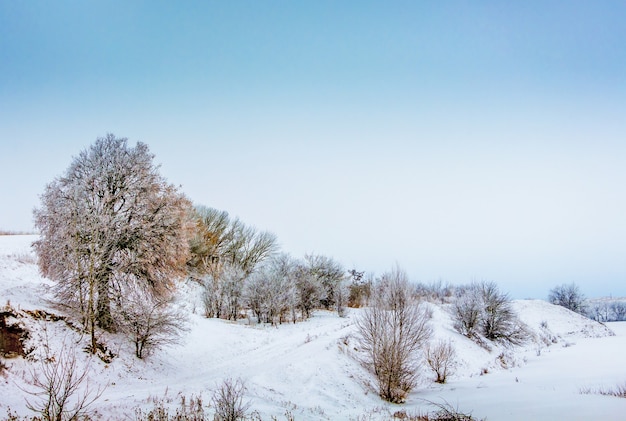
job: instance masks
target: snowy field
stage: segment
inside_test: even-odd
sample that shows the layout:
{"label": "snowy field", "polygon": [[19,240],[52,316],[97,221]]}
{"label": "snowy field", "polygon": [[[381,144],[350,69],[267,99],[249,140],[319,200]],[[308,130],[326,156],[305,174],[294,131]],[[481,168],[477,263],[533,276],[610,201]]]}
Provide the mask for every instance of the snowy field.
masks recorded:
{"label": "snowy field", "polygon": [[[226,378],[242,378],[247,386],[246,398],[263,419],[283,418],[287,410],[298,420],[390,419],[399,410],[410,414],[425,413],[435,409],[427,402],[446,403],[478,419],[502,420],[626,420],[626,399],[594,394],[581,394],[582,390],[608,389],[626,384],[626,322],[610,323],[607,327],[540,300],[515,301],[514,306],[520,317],[535,334],[535,339],[521,347],[494,347],[489,352],[455,332],[445,306],[432,304],[434,337],[451,340],[457,352],[459,367],[446,385],[433,383],[433,375],[425,369],[421,385],[413,391],[404,405],[387,404],[377,397],[373,376],[358,363],[353,323],[360,310],[350,310],[344,319],[331,312],[318,312],[306,322],[272,327],[244,321],[237,323],[201,317],[200,290],[183,283],[177,304],[187,310],[189,329],[181,343],[158,351],[144,360],[135,359],[133,345],[120,336],[110,335],[101,338],[118,357],[108,364],[96,359],[91,362],[90,383],[92,388],[107,387],[94,407],[103,419],[133,419],[135,407],[151,408],[155,399],[162,399],[176,408],[182,396],[202,396],[207,403],[219,383]],[[44,310],[59,313],[49,302],[51,282],[40,278],[30,246],[34,236],[0,236],[0,307],[8,303],[17,310]],[[9,369],[0,379],[0,420],[9,408],[22,415],[29,414],[24,399],[31,368],[38,364],[19,358],[4,360]],[[29,344],[36,347],[47,333],[52,350],[59,349],[63,342],[76,347],[80,364],[88,364],[88,355],[80,351],[88,339],[68,329],[63,322],[41,321],[26,317],[19,320],[33,332]]]}

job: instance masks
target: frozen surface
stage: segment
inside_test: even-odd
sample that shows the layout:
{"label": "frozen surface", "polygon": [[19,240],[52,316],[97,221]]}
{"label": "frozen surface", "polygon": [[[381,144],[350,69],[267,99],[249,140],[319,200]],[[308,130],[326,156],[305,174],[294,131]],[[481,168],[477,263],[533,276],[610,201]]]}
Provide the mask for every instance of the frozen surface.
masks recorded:
{"label": "frozen surface", "polygon": [[[135,359],[131,345],[122,336],[108,335],[100,337],[119,356],[108,364],[88,357],[81,349],[88,340],[69,330],[63,322],[47,322],[24,318],[19,321],[32,332],[30,346],[39,346],[46,335],[53,351],[60,349],[63,343],[76,349],[80,364],[91,364],[90,381],[93,388],[100,385],[106,389],[95,407],[103,419],[130,419],[135,407],[150,408],[154,399],[162,398],[175,408],[182,396],[201,395],[207,403],[217,385],[227,377],[242,378],[247,386],[246,398],[264,419],[283,418],[287,409],[299,420],[389,419],[394,412],[421,413],[434,409],[427,402],[447,403],[479,419],[498,420],[621,420],[626,412],[626,399],[579,393],[584,389],[609,388],[626,383],[626,323],[611,323],[608,328],[564,309],[538,300],[515,301],[514,308],[533,333],[534,339],[522,347],[493,346],[490,352],[455,332],[445,306],[431,304],[435,338],[448,339],[455,345],[459,363],[456,373],[445,386],[433,383],[431,374],[425,370],[422,383],[409,397],[405,405],[387,405],[376,396],[372,375],[359,364],[355,350],[354,319],[359,316],[359,310],[351,310],[344,319],[330,312],[318,312],[307,322],[272,327],[247,321],[236,323],[202,317],[198,291],[193,285],[182,283],[177,303],[189,314],[188,330],[181,344],[161,350],[144,360]],[[58,312],[48,301],[52,283],[39,275],[30,246],[36,236],[0,236],[0,307],[9,302],[13,308],[24,310],[44,309]],[[28,388],[29,374],[39,363],[18,358],[5,361],[10,370],[0,379],[0,417],[4,416],[9,407],[21,414],[27,414],[22,388]]]}

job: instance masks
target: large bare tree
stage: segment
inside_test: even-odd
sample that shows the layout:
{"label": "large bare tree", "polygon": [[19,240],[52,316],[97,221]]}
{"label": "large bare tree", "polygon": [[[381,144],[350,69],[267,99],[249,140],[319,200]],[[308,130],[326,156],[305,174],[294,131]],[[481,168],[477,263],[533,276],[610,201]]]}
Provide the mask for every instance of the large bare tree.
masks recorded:
{"label": "large bare tree", "polygon": [[189,239],[192,226],[189,218],[191,205],[187,198],[160,175],[146,144],[140,143],[133,147],[129,146],[127,139],[108,134],[75,157],[63,176],[57,178],[46,187],[41,199],[41,206],[34,211],[35,223],[41,235],[34,245],[42,274],[58,282],[57,297],[60,302],[79,312],[85,325],[91,332],[93,348],[95,345],[94,331],[96,325],[106,330],[115,330],[114,307],[120,300],[114,299],[132,287],[157,297],[167,295],[173,279],[184,274],[189,256]]}

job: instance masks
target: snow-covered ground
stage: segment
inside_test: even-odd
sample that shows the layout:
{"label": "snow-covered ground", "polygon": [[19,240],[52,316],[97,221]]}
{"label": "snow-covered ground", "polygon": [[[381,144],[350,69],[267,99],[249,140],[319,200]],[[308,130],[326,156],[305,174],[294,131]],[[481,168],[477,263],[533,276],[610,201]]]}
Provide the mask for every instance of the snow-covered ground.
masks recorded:
{"label": "snow-covered ground", "polygon": [[[626,416],[626,399],[579,393],[585,389],[611,388],[626,383],[626,323],[610,323],[608,328],[563,309],[538,300],[515,301],[514,306],[520,317],[534,333],[536,339],[522,347],[494,347],[490,352],[455,332],[445,307],[432,304],[434,338],[451,339],[460,361],[456,372],[444,386],[433,383],[431,374],[426,371],[421,385],[412,392],[404,405],[387,404],[377,396],[372,376],[355,359],[354,321],[360,310],[350,310],[344,319],[330,312],[318,312],[306,322],[275,327],[242,322],[238,323],[203,318],[197,290],[190,285],[183,285],[178,304],[189,312],[189,330],[180,344],[158,351],[144,360],[135,359],[131,345],[120,336],[108,335],[102,338],[118,357],[106,364],[95,358],[91,363],[90,382],[93,387],[106,386],[104,393],[94,406],[103,419],[132,419],[135,407],[150,408],[158,398],[177,406],[181,396],[201,395],[207,403],[219,383],[227,377],[243,379],[247,387],[246,398],[263,419],[282,418],[287,410],[298,420],[390,419],[394,412],[423,413],[434,409],[427,402],[447,403],[479,419],[498,420],[623,420]],[[52,283],[39,276],[30,246],[34,236],[0,236],[0,308],[9,301],[13,308],[24,310],[43,309],[58,313],[48,302]],[[29,371],[38,363],[16,358],[4,361],[10,368],[0,380],[0,420],[9,407],[20,414],[28,414],[21,388],[28,388]],[[58,350],[62,343],[75,344],[81,364],[87,364],[90,358],[79,349],[88,342],[61,322],[47,322],[24,318],[19,321],[34,332],[30,345],[41,344],[42,334],[47,333],[51,347]]]}

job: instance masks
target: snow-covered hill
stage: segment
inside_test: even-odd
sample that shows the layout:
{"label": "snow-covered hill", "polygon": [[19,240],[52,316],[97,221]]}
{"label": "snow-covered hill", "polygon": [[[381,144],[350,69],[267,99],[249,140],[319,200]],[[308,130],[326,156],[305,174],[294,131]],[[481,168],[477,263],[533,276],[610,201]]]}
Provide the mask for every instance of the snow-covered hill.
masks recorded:
{"label": "snow-covered hill", "polygon": [[[361,310],[350,310],[345,318],[321,310],[306,322],[275,327],[243,322],[236,323],[203,318],[194,285],[184,284],[177,303],[188,312],[189,330],[180,344],[158,351],[145,360],[136,359],[131,345],[122,336],[106,335],[101,339],[117,357],[107,364],[80,351],[87,341],[62,321],[43,321],[26,315],[18,321],[32,333],[28,345],[40,348],[45,334],[53,351],[63,345],[77,350],[80,364],[91,364],[89,380],[93,387],[107,385],[104,393],[94,406],[104,419],[131,419],[135,407],[150,408],[158,398],[175,407],[182,396],[201,395],[207,403],[220,382],[227,377],[244,379],[247,387],[246,398],[264,419],[283,418],[287,410],[298,420],[388,419],[396,412],[423,413],[432,409],[428,402],[446,402],[479,419],[485,417],[490,420],[624,419],[626,399],[579,393],[581,389],[608,388],[626,383],[626,366],[622,363],[626,344],[626,323],[610,324],[611,329],[562,308],[537,300],[515,301],[514,308],[534,334],[533,340],[522,347],[493,346],[490,352],[454,331],[446,306],[430,304],[433,314],[432,324],[435,338],[449,339],[457,351],[459,366],[447,385],[433,384],[431,373],[424,371],[422,384],[412,392],[404,405],[387,404],[377,397],[372,375],[356,360],[354,322]],[[36,236],[0,236],[0,306],[7,304],[19,311],[43,310],[59,313],[48,301],[52,283],[38,274],[30,244]],[[0,380],[0,418],[11,408],[18,413],[27,414],[22,388],[28,388],[29,373],[38,363],[20,358],[4,360],[9,369]]]}

